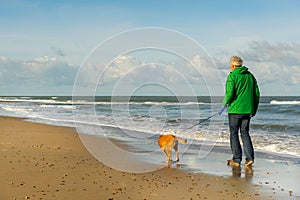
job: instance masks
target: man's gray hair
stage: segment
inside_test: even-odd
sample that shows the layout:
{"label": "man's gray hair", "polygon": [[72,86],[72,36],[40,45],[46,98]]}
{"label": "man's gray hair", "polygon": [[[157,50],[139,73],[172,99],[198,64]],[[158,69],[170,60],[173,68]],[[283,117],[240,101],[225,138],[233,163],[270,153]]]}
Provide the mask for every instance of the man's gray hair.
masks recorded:
{"label": "man's gray hair", "polygon": [[232,56],[230,60],[230,64],[231,64],[238,67],[242,65],[243,63],[243,61],[240,57],[236,56]]}

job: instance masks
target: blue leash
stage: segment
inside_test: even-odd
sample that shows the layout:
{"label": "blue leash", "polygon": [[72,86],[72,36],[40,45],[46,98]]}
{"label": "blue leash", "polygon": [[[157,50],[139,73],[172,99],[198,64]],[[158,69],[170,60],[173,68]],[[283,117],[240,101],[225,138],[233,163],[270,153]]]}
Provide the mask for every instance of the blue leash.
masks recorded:
{"label": "blue leash", "polygon": [[225,110],[227,106],[225,106],[221,108],[220,111],[206,118],[201,120],[196,124],[195,124],[185,130],[190,129],[196,126],[197,125],[198,125],[208,120],[217,115],[221,115],[224,110]]}
{"label": "blue leash", "polygon": [[195,126],[200,124],[204,122],[217,115],[219,113],[216,113],[206,118],[201,120],[197,123],[186,129],[187,130],[192,128],[195,127]]}

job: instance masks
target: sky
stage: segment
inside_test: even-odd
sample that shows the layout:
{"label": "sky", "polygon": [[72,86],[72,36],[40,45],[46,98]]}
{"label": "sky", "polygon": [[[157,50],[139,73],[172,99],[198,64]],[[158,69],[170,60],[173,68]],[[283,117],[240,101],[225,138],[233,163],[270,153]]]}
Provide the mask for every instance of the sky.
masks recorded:
{"label": "sky", "polygon": [[[139,1],[127,0],[104,1],[48,0],[39,1],[33,0],[0,0],[0,96],[13,95],[72,95],[75,91],[82,94],[109,95],[130,95],[134,94],[141,95],[223,95],[226,78],[229,72],[229,59],[233,54],[242,57],[245,65],[256,76],[262,96],[281,95],[299,96],[300,92],[300,11],[299,13],[300,1],[296,0],[213,0],[209,1],[199,0],[172,1],[150,0]],[[180,54],[169,45],[163,51],[157,47],[168,42],[180,45]],[[187,45],[187,38],[203,48],[201,53]],[[169,33],[170,37],[157,39],[160,31]],[[139,43],[140,49],[130,49],[130,45]],[[184,55],[184,47],[190,52],[189,56]],[[155,48],[151,50],[145,48],[151,46],[152,41]],[[150,27],[155,27],[156,33],[151,33]],[[142,46],[143,42],[149,46]],[[177,38],[183,43],[178,43]]]}

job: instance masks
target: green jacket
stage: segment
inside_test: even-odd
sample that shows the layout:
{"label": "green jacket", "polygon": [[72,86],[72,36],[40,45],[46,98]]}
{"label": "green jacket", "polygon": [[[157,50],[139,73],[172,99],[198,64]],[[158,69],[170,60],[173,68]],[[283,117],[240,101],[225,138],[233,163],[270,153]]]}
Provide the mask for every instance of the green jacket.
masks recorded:
{"label": "green jacket", "polygon": [[223,107],[228,103],[228,114],[254,114],[255,116],[258,107],[260,95],[259,89],[255,77],[249,72],[247,67],[241,66],[232,71],[228,76],[226,82],[226,90],[224,99],[222,103]]}

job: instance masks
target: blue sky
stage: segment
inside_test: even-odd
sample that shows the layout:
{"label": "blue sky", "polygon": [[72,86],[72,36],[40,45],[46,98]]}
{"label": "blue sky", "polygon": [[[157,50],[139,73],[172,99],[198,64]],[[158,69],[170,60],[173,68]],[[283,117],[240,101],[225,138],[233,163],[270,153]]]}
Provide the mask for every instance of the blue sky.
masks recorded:
{"label": "blue sky", "polygon": [[[240,55],[244,60],[244,64],[256,75],[263,95],[300,95],[300,89],[300,14],[298,10],[300,6],[300,2],[296,0],[244,0],[224,1],[220,0],[204,1],[160,1],[156,0],[148,1],[75,1],[64,0],[62,1],[0,0],[0,89],[1,95],[71,95],[75,78],[80,66],[95,47],[112,36],[128,30],[146,27],[159,27],[173,30],[185,34],[202,45],[220,70],[222,84],[228,73],[228,61],[231,55]],[[141,57],[138,63],[133,55],[129,55],[124,62],[118,66],[111,72],[123,74],[134,64],[146,63]],[[116,81],[110,81],[111,87],[99,88],[100,94],[109,94]],[[223,95],[224,90],[219,88],[216,94]],[[154,70],[150,72],[154,76],[159,76]],[[168,77],[162,75],[162,79]]]}

